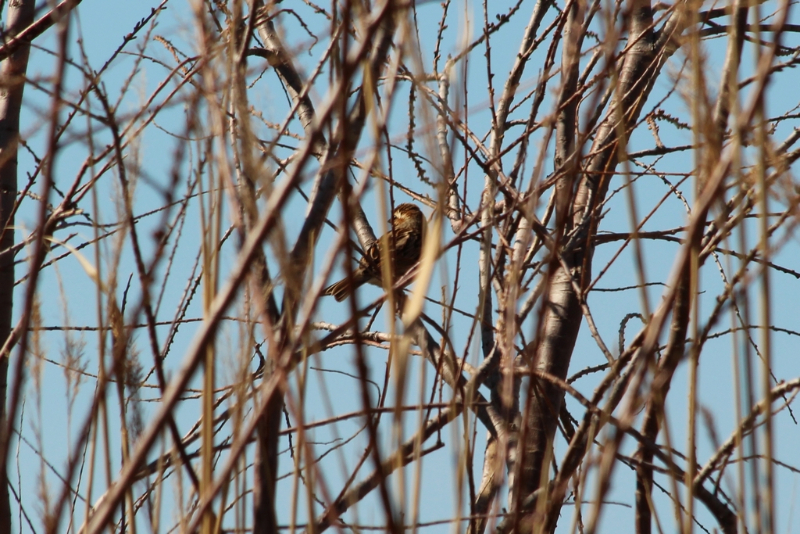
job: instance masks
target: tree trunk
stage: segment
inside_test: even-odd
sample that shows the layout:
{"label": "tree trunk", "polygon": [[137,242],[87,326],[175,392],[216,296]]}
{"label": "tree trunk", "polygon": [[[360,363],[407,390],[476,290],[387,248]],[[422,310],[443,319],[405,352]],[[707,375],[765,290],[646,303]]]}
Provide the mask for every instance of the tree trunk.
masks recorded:
{"label": "tree trunk", "polygon": [[[640,0],[631,7],[631,22],[629,42],[635,43],[626,54],[620,70],[616,96],[596,136],[590,153],[595,154],[588,162],[572,198],[570,218],[565,218],[565,236],[572,230],[578,233],[560,244],[563,248],[571,240],[577,246],[562,252],[562,260],[551,259],[551,277],[541,318],[537,341],[530,345],[525,356],[533,368],[566,379],[572,353],[582,321],[581,303],[583,296],[575,291],[584,288],[591,282],[592,240],[597,231],[598,214],[594,210],[604,201],[610,180],[619,160],[619,143],[625,143],[630,126],[635,123],[659,70],[653,45],[656,39],[652,26],[652,10],[647,0]],[[555,386],[532,378],[520,443],[522,463],[519,502],[529,502],[534,492],[542,486],[553,441],[564,392]],[[532,517],[535,506],[525,508],[519,531],[529,533],[538,520]],[[569,146],[563,146],[558,153],[565,157],[569,156]],[[555,524],[546,526],[545,531],[554,531]],[[568,164],[565,173],[571,172]],[[566,124],[573,129],[575,124]]]}
{"label": "tree trunk", "polygon": [[[13,212],[17,194],[17,151],[19,139],[19,125],[24,83],[31,44],[25,43],[3,61],[0,73],[5,88],[0,93],[0,229],[0,305],[0,339],[4,343],[11,333],[14,283],[15,279],[13,246],[14,242],[14,221]],[[8,488],[7,471],[8,452],[10,448],[10,434],[0,436],[1,451],[0,462],[0,532],[11,532],[11,517]],[[33,0],[21,0],[7,4],[7,26],[6,41],[33,23],[35,5]],[[4,433],[12,427],[6,420],[6,398],[7,394],[9,354],[0,354],[0,432]]]}

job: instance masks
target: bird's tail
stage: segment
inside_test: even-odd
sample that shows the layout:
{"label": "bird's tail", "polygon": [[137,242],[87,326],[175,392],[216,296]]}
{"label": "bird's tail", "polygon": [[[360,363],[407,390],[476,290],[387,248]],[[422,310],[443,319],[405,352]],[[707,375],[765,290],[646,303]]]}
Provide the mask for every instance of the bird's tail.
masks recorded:
{"label": "bird's tail", "polygon": [[344,300],[349,293],[350,289],[350,283],[349,279],[345,278],[331,285],[324,289],[323,295],[328,295],[334,297],[336,301],[340,302]]}

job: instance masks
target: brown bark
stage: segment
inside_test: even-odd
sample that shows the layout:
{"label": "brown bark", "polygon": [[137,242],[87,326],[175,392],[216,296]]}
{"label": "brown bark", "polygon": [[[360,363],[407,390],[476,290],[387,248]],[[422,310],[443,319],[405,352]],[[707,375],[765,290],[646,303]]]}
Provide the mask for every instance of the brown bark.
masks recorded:
{"label": "brown bark", "polygon": [[[554,260],[538,332],[539,340],[529,346],[526,356],[535,369],[565,380],[582,319],[581,302],[584,297],[575,291],[574,280],[579,288],[584,289],[591,279],[592,239],[597,230],[597,216],[595,209],[605,198],[610,178],[619,160],[619,143],[625,143],[629,125],[634,123],[646,98],[656,73],[652,11],[648,2],[640,1],[632,5],[629,48],[625,55],[615,92],[616,96],[604,121],[600,126],[591,150],[592,156],[579,183],[572,203],[570,227],[574,236],[562,245],[562,262]],[[538,489],[545,478],[543,472],[547,467],[543,463],[551,450],[564,392],[554,384],[532,380],[524,420],[523,437],[520,441],[522,466],[519,499],[523,502]],[[531,516],[532,510],[526,510],[522,525],[524,531],[530,531],[534,522]],[[554,520],[546,527],[545,532],[554,531]],[[568,146],[563,146],[558,153],[568,155]],[[570,250],[570,242],[578,244]],[[564,139],[572,138],[565,134]]]}
{"label": "brown bark", "polygon": [[[654,442],[658,434],[665,400],[669,391],[671,379],[678,364],[683,358],[687,330],[690,316],[692,299],[690,278],[691,274],[689,263],[681,274],[674,306],[668,346],[659,364],[657,374],[651,389],[655,394],[647,408],[642,428],[642,434],[648,439]],[[639,457],[642,461],[637,468],[636,507],[636,534],[649,534],[651,530],[651,511],[650,504],[653,480],[653,450],[640,445]]]}
{"label": "brown bark", "polygon": [[[2,232],[0,236],[0,340],[5,341],[11,333],[14,281],[14,256],[12,249],[14,242],[14,221],[13,212],[17,194],[17,153],[19,138],[19,123],[30,45],[29,41],[20,44],[3,62],[0,76],[6,85],[0,96],[0,228]],[[1,435],[0,442],[5,448],[0,457],[0,532],[11,532],[11,518],[7,474],[7,463],[11,435]],[[8,36],[14,36],[33,22],[35,4],[33,0],[23,0],[8,4],[7,22]],[[0,429],[0,433],[13,426],[7,423],[6,403],[10,352],[0,355]]]}
{"label": "brown bark", "polygon": [[[642,434],[654,443],[660,430],[660,421],[673,374],[683,357],[693,295],[691,291],[694,286],[692,279],[691,263],[687,263],[680,275],[673,312],[667,349],[658,366],[658,370],[651,388],[653,394],[647,407],[642,427]],[[742,49],[747,10],[741,7],[741,2],[737,2],[738,8],[734,13],[734,22],[719,94],[714,111],[714,120],[706,132],[708,138],[705,168],[710,172],[722,152],[722,142],[729,118],[732,87],[735,82],[733,75],[738,69]],[[652,450],[640,446],[639,455],[641,462],[637,469],[636,504],[636,515],[635,524],[637,534],[650,534],[652,527],[652,512],[651,508],[653,483]],[[697,496],[713,511],[723,509],[720,513],[714,513],[718,517],[726,517],[732,512],[723,506],[715,506],[703,498],[709,492],[699,483],[695,489]],[[736,532],[736,523],[731,521],[719,520],[724,532]],[[698,178],[698,189],[702,187],[707,175],[703,172]],[[699,249],[699,243],[694,244]]]}

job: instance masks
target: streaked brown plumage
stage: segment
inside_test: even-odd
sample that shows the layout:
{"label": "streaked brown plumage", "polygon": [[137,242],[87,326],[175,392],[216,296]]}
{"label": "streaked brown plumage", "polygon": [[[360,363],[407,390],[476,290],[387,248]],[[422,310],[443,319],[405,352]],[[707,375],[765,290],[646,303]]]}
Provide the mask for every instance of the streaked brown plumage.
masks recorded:
{"label": "streaked brown plumage", "polygon": [[331,285],[324,290],[324,295],[332,295],[338,301],[343,301],[352,290],[366,283],[370,283],[381,286],[381,242],[388,242],[393,264],[393,276],[395,280],[401,277],[413,266],[419,261],[425,229],[425,219],[419,208],[415,204],[406,203],[398,206],[394,210],[391,223],[393,228],[372,245],[367,252],[367,257],[361,259],[358,266],[353,273],[352,281],[346,278]]}

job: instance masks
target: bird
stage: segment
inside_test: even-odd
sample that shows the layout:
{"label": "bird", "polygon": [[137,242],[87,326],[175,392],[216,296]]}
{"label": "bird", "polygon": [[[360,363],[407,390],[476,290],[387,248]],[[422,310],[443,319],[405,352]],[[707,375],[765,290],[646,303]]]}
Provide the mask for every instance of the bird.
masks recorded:
{"label": "bird", "polygon": [[397,206],[393,212],[391,221],[392,229],[370,246],[365,257],[361,259],[351,278],[345,278],[325,288],[322,294],[332,296],[339,302],[343,301],[352,290],[366,283],[381,286],[382,243],[388,243],[393,269],[393,280],[401,277],[419,261],[424,237],[426,222],[421,210],[415,205],[410,203],[404,203]]}

